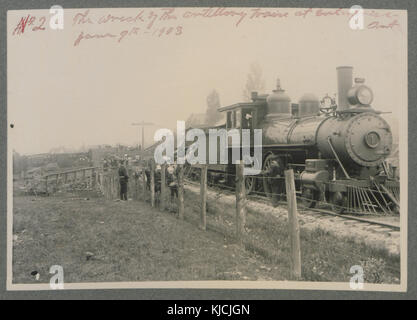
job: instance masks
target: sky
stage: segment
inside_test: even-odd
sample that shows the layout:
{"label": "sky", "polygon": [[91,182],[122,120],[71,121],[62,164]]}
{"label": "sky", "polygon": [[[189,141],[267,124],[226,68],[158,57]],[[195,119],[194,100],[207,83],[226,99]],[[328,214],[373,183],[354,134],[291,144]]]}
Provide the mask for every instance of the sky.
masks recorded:
{"label": "sky", "polygon": [[[90,9],[82,22],[80,16],[88,9],[64,9],[64,30],[54,30],[49,27],[50,10],[8,11],[7,81],[8,89],[8,122],[15,125],[8,132],[13,149],[22,154],[46,153],[52,148],[62,146],[75,148],[83,146],[120,143],[135,146],[141,137],[132,123],[144,120],[156,124],[146,128],[146,145],[152,144],[154,131],[160,128],[175,129],[177,120],[186,120],[191,113],[205,113],[207,95],[214,89],[218,90],[222,107],[243,101],[243,91],[250,65],[255,62],[262,67],[267,93],[273,91],[278,76],[282,86],[295,104],[306,91],[320,96],[336,94],[336,67],[342,65],[354,66],[354,77],[363,77],[374,92],[373,108],[393,114],[389,117],[404,121],[407,113],[407,11],[366,11],[363,30],[352,30],[349,26],[349,16],[337,14],[324,16],[315,9],[303,17],[295,14],[303,9],[272,8],[266,9],[234,8],[223,11],[224,16],[202,17],[204,8],[177,8],[170,13],[170,19],[159,20],[169,9],[153,8],[131,8],[127,9]],[[34,17],[33,24],[27,24],[23,33],[19,33],[19,20]],[[100,24],[99,19],[111,14],[114,19]],[[120,21],[121,17],[138,17],[135,21]],[[288,13],[286,17],[271,17],[278,12],[282,14]],[[253,16],[255,12],[263,13],[269,17]],[[46,30],[32,30],[40,24]],[[240,23],[238,13],[246,14]],[[386,26],[396,21],[391,29]],[[121,38],[124,30],[128,35]],[[42,25],[42,17],[47,18]],[[325,9],[330,13],[336,10]]]}

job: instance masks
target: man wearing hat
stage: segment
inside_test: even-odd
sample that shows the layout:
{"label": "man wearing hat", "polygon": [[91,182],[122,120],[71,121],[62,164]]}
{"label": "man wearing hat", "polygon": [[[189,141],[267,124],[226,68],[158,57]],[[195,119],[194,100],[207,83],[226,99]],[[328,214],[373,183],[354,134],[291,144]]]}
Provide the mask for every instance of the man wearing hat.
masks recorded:
{"label": "man wearing hat", "polygon": [[118,171],[120,184],[120,199],[123,200],[127,200],[127,188],[128,178],[127,170],[124,164],[124,160],[121,160],[120,162],[120,166]]}

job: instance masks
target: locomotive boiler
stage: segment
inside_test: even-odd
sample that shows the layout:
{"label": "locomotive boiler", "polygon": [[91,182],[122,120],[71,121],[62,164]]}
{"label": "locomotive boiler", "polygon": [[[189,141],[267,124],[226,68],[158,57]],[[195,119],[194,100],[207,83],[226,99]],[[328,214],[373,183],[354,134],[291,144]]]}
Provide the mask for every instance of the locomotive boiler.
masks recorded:
{"label": "locomotive boiler", "polygon": [[[349,66],[337,67],[338,102],[328,96],[321,101],[313,94],[304,94],[297,104],[293,104],[278,80],[276,89],[270,94],[252,93],[252,101],[219,108],[220,112],[226,113],[225,129],[262,129],[262,173],[257,176],[246,176],[247,193],[264,193],[276,203],[285,195],[284,169],[293,168],[296,174],[296,184],[299,201],[305,206],[314,207],[318,202],[330,203],[336,212],[366,213],[391,212],[399,208],[399,181],[391,167],[387,165],[385,161],[392,151],[392,133],[389,125],[382,117],[380,112],[372,108],[373,92],[362,77],[353,79],[353,68]],[[225,173],[225,184],[228,176],[233,177],[234,167],[230,162],[229,165],[209,167],[214,178],[221,172]],[[229,147],[229,155],[233,151]]]}

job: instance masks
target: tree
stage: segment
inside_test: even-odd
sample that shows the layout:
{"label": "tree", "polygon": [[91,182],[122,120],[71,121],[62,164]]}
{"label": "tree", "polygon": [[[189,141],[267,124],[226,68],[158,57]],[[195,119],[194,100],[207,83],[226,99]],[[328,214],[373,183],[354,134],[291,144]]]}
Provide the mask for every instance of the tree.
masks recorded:
{"label": "tree", "polygon": [[212,90],[210,94],[207,97],[206,102],[207,100],[206,119],[206,124],[209,125],[215,125],[222,117],[221,113],[217,110],[220,106],[220,98],[218,93],[216,90]]}
{"label": "tree", "polygon": [[247,101],[251,101],[251,93],[255,91],[260,92],[264,91],[265,87],[265,80],[263,79],[263,75],[261,66],[257,62],[253,62],[250,66],[250,70],[247,79],[244,91],[243,92],[243,98]]}

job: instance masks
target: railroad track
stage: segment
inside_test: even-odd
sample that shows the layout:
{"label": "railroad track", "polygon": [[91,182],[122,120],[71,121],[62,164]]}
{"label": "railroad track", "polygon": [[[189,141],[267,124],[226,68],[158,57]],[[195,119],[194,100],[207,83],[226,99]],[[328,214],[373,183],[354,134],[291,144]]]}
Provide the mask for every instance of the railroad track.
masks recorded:
{"label": "railroad track", "polygon": [[370,224],[379,226],[389,228],[396,231],[400,231],[400,226],[389,223],[376,221],[375,220],[349,215],[344,215],[335,213],[329,210],[318,208],[314,208],[312,209],[308,209],[314,212],[317,212],[325,215],[329,215],[339,217],[348,220],[352,220]]}
{"label": "railroad track", "polygon": [[[336,217],[349,221],[353,221],[357,222],[361,224],[367,224],[379,227],[381,227],[382,232],[390,232],[384,229],[388,228],[393,231],[400,231],[400,227],[399,225],[387,222],[378,221],[379,217],[378,216],[366,217],[355,216],[347,214],[339,214],[327,209],[321,208],[302,208],[303,212],[312,213]],[[254,197],[249,195],[248,200],[256,202],[260,202],[266,204],[270,204],[270,201],[264,196],[258,196]],[[223,189],[219,187],[215,187],[215,189],[220,190],[226,194],[233,194],[233,190]],[[185,177],[186,182],[197,185],[198,183]],[[285,206],[287,202],[279,201],[278,204],[280,206]],[[213,186],[208,188],[213,190]]]}
{"label": "railroad track", "polygon": [[[361,223],[373,225],[385,228],[389,228],[394,231],[400,231],[400,226],[398,225],[387,222],[383,222],[374,220],[380,218],[377,216],[373,216],[369,218],[362,217],[345,214],[339,214],[327,209],[321,208],[300,208],[303,212],[312,213],[317,213],[323,215],[331,216],[341,218],[345,220],[357,221]],[[268,199],[264,196],[262,200],[258,197],[254,199],[249,196],[250,201],[256,201],[265,203],[269,203]],[[287,206],[287,202],[281,201],[277,204],[281,206]]]}

